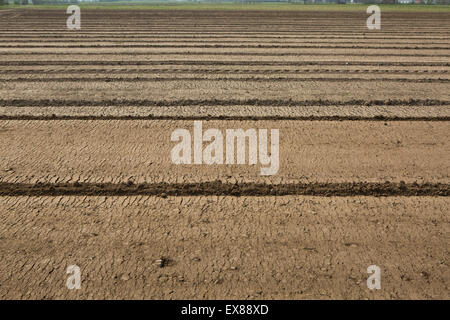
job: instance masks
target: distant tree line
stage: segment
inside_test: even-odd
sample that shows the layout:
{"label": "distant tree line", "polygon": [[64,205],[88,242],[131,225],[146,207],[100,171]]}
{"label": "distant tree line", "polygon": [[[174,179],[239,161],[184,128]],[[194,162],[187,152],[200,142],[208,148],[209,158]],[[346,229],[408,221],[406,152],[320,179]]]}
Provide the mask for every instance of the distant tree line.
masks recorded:
{"label": "distant tree line", "polygon": [[[318,4],[323,3],[337,3],[342,4],[347,3],[351,3],[374,4],[399,4],[403,2],[400,0],[344,0],[287,0],[288,2],[299,3],[314,3]],[[410,0],[411,3],[420,4],[450,4],[450,0]],[[254,0],[253,0],[253,2],[257,2],[261,0]]]}
{"label": "distant tree line", "polygon": [[[375,4],[396,4],[402,2],[399,0],[334,0],[234,0],[236,2],[250,3],[267,2],[280,2],[303,3],[342,3],[340,4],[354,2],[352,3]],[[32,0],[33,5],[58,4],[67,3],[72,4],[82,2],[82,0]],[[450,0],[412,0],[411,3],[432,4],[450,4]],[[17,5],[26,5],[29,3],[28,0],[14,0],[13,3]],[[233,0],[193,0],[199,2],[229,2]],[[110,2],[123,1],[125,0],[95,0],[95,2]],[[0,5],[8,5],[11,0],[0,0]]]}
{"label": "distant tree line", "polygon": [[78,1],[76,0],[32,0],[35,5],[49,4],[53,4],[70,3],[78,3]]}
{"label": "distant tree line", "polygon": [[[36,5],[52,4],[71,3],[69,4],[78,3],[78,0],[32,0],[32,3]],[[28,5],[30,1],[26,0],[13,0],[15,1],[11,1],[13,4],[18,5]],[[0,5],[8,5],[10,2],[9,0],[0,0]]]}

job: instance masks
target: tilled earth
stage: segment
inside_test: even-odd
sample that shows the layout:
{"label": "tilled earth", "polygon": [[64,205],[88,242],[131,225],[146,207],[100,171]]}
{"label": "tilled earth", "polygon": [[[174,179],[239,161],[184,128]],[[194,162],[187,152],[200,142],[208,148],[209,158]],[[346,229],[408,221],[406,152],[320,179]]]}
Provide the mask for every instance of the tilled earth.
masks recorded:
{"label": "tilled earth", "polygon": [[[419,298],[440,299],[448,297],[449,273],[447,262],[449,241],[448,199],[441,197],[312,197],[308,196],[262,197],[197,196],[193,197],[153,197],[143,196],[99,197],[68,196],[64,197],[2,197],[0,204],[2,261],[0,265],[1,298],[156,298],[160,299],[203,298],[255,298],[299,299],[322,298]],[[65,268],[73,263],[81,267],[82,289],[72,291],[65,288]],[[382,290],[367,290],[367,267],[374,264],[382,266]]]}
{"label": "tilled earth", "polygon": [[[0,10],[0,219],[0,299],[112,298],[175,299],[235,298],[240,299],[362,299],[449,299],[450,273],[448,265],[450,188],[450,12],[420,13],[382,12],[382,30],[368,31],[365,12],[244,11],[83,10],[81,30],[67,31],[65,10]],[[193,132],[194,121],[202,121],[203,129],[279,129],[279,170],[273,176],[261,176],[261,165],[176,165],[171,162],[172,131],[182,128]],[[74,264],[81,268],[81,290],[68,290],[66,268]],[[381,267],[381,290],[369,290],[366,283],[369,265]]]}

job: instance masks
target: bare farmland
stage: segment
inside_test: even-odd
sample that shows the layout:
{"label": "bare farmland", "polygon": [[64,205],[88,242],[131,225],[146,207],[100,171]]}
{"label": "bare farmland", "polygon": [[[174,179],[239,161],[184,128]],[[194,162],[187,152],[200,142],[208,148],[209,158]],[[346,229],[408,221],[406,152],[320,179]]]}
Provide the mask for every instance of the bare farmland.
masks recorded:
{"label": "bare farmland", "polygon": [[[176,298],[254,298],[449,298],[448,248],[450,195],[450,13],[385,13],[380,31],[367,30],[365,12],[239,11],[83,10],[81,30],[66,31],[64,10],[0,10],[0,214],[0,298]],[[261,176],[256,165],[176,165],[171,162],[171,133],[178,128],[192,130],[193,121],[202,120],[204,128],[280,129],[280,168],[275,176]],[[75,292],[65,288],[65,268],[74,263],[82,268],[82,289]],[[366,268],[374,263],[383,269],[382,290],[370,291],[366,285]]]}

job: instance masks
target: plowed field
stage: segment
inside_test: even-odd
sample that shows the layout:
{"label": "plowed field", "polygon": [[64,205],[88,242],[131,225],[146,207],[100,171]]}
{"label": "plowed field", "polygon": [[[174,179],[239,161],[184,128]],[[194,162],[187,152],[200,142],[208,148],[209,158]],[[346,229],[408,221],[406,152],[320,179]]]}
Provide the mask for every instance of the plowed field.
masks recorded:
{"label": "plowed field", "polygon": [[[365,12],[351,11],[328,12],[324,11],[81,10],[81,30],[67,30],[65,10],[0,10],[0,226],[0,299],[110,298],[177,299],[362,299],[450,299],[449,249],[450,245],[450,12],[382,12],[382,30],[367,30]],[[214,129],[225,135],[228,130],[279,130],[279,167],[274,175],[261,175],[262,163],[251,164],[248,153],[243,164],[174,164],[171,158],[173,131],[185,128],[194,137],[194,124],[201,120],[203,131]],[[74,264],[81,268],[81,290],[68,290],[66,268]],[[366,284],[370,264],[381,267],[381,290],[370,290]],[[243,140],[248,152],[251,141]]]}

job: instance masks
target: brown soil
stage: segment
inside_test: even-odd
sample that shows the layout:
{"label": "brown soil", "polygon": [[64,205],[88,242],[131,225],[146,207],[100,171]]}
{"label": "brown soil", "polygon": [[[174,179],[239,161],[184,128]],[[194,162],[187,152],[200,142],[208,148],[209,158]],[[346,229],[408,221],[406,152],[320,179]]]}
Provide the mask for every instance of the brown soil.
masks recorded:
{"label": "brown soil", "polygon": [[[0,221],[0,299],[110,298],[191,299],[312,299],[450,299],[448,256],[450,172],[449,162],[450,142],[450,13],[417,13],[383,12],[381,31],[367,31],[365,12],[239,11],[132,11],[83,9],[81,31],[66,31],[66,13],[60,10],[0,10]],[[258,166],[176,166],[170,162],[171,132],[177,128],[192,130],[193,120],[204,120],[203,128],[278,128],[280,132],[280,169],[276,176],[261,177]],[[65,287],[67,265],[77,264],[82,270],[82,290],[71,291]],[[371,291],[366,287],[368,265],[379,265],[382,272],[382,289]]]}
{"label": "brown soil", "polygon": [[176,143],[170,141],[171,133],[178,128],[188,129],[192,135],[194,121],[182,120],[128,120],[106,121],[101,120],[21,121],[2,121],[0,153],[0,178],[2,182],[25,183],[126,183],[130,180],[136,183],[194,183],[220,180],[227,183],[245,182],[273,184],[374,182],[413,183],[450,183],[448,158],[450,123],[438,121],[428,122],[336,121],[246,121],[211,120],[203,122],[203,129],[216,128],[225,134],[225,129],[279,129],[280,135],[279,151],[280,167],[276,175],[264,177],[260,175],[260,165],[176,165],[171,163],[170,152]]}
{"label": "brown soil", "polygon": [[280,184],[275,185],[251,183],[224,183],[220,181],[215,181],[199,183],[187,183],[181,184],[171,183],[137,184],[131,182],[114,184],[108,183],[56,183],[52,184],[48,183],[27,184],[19,183],[0,183],[0,196],[31,196],[35,197],[46,196],[115,196],[154,195],[162,197],[173,196],[212,196],[275,196],[298,195],[331,196],[436,196],[450,196],[450,184],[433,184],[427,183],[423,184],[411,183],[363,183],[359,182],[349,183],[326,183]]}
{"label": "brown soil", "polygon": [[[116,299],[120,298],[153,299],[313,299],[449,299],[449,274],[448,255],[450,223],[448,216],[449,204],[447,197],[325,197],[296,196],[274,197],[225,197],[217,196],[171,197],[124,196],[118,197],[25,197],[0,197],[0,253],[0,298],[5,299]],[[81,290],[68,290],[66,268],[75,264],[81,268]],[[381,268],[381,290],[368,290],[366,268],[374,264]]]}
{"label": "brown soil", "polygon": [[119,107],[128,106],[157,106],[161,107],[178,106],[224,106],[241,105],[264,106],[325,106],[334,105],[341,106],[350,105],[377,106],[383,105],[386,106],[398,106],[402,105],[413,106],[428,106],[449,105],[450,101],[429,99],[419,100],[415,99],[401,100],[358,100],[354,99],[345,101],[320,100],[306,100],[302,101],[274,99],[229,99],[225,100],[213,99],[191,100],[193,99],[167,101],[149,100],[104,100],[100,101],[86,100],[27,100],[13,99],[11,100],[0,100],[0,106],[13,106],[17,107],[32,106],[48,106],[59,107],[82,106],[115,106]]}

